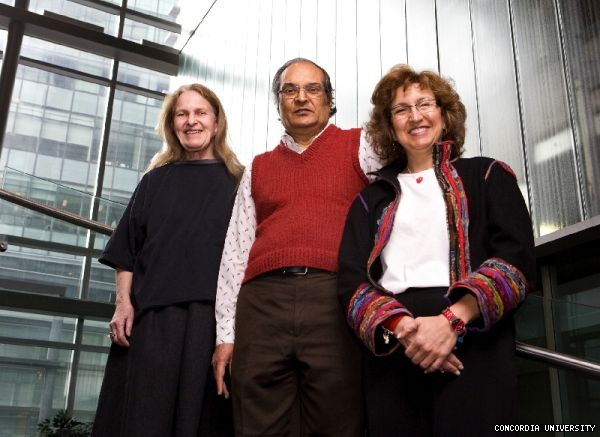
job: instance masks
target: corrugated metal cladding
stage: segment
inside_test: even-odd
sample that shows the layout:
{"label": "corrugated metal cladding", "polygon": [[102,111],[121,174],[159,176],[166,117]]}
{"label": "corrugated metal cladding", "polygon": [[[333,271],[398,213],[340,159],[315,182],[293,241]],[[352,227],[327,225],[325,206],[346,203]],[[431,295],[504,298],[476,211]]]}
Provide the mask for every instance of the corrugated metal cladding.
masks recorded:
{"label": "corrugated metal cladding", "polygon": [[532,212],[536,235],[543,235],[600,213],[600,91],[600,5],[593,0],[391,0],[217,0],[183,51],[179,82],[201,81],[214,89],[222,99],[228,115],[231,141],[243,162],[248,163],[253,156],[276,146],[282,131],[276,108],[269,92],[271,79],[278,67],[287,60],[299,56],[314,60],[329,72],[333,80],[338,111],[334,121],[341,127],[361,126],[369,116],[371,91],[378,80],[393,64],[408,63],[416,69],[432,69],[453,80],[468,110],[466,156],[486,155],[504,160],[513,168]]}

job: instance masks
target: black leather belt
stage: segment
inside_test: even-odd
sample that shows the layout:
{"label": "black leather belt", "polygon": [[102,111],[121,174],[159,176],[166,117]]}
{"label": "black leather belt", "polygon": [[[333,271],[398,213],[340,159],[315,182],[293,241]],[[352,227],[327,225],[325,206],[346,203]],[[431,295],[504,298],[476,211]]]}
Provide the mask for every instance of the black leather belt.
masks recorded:
{"label": "black leather belt", "polygon": [[289,266],[269,271],[263,274],[269,276],[304,276],[309,274],[320,273],[332,273],[326,270],[315,268],[308,267],[304,266]]}

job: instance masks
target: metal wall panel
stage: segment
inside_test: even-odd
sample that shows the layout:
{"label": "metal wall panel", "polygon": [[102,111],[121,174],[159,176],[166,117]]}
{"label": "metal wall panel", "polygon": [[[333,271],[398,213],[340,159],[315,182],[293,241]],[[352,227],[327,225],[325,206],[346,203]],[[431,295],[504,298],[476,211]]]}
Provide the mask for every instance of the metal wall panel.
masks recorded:
{"label": "metal wall panel", "polygon": [[477,97],[478,105],[481,148],[482,154],[499,159],[509,164],[516,173],[522,192],[527,200],[526,175],[520,124],[520,112],[515,71],[514,55],[512,46],[510,17],[507,1],[471,0],[471,9]]}
{"label": "metal wall panel", "polygon": [[300,27],[300,48],[299,53],[301,53],[303,57],[313,60],[315,60],[317,56],[318,32],[318,5],[317,0],[301,0]]}
{"label": "metal wall panel", "polygon": [[[286,31],[285,21],[280,18],[284,15],[286,2],[279,0],[272,0],[271,26],[271,54],[269,63],[266,67],[269,71],[269,78],[268,82],[270,87],[273,77],[279,67],[286,61],[285,48],[285,42],[282,36]],[[269,96],[268,115],[268,131],[266,143],[264,146],[265,150],[269,150],[275,147],[279,143],[283,129],[279,120],[279,116],[276,104],[270,94]]]}
{"label": "metal wall panel", "polygon": [[256,66],[256,78],[254,104],[253,111],[247,113],[249,118],[253,118],[253,137],[252,141],[253,149],[253,154],[260,153],[266,150],[265,145],[265,139],[267,135],[269,111],[271,105],[270,92],[270,74],[271,40],[272,36],[271,32],[272,2],[267,0],[259,3],[258,16],[258,36]]}
{"label": "metal wall panel", "polygon": [[435,0],[406,0],[407,48],[407,59],[409,64],[416,70],[429,70],[438,71],[436,17],[436,4]]}
{"label": "metal wall panel", "polygon": [[395,65],[407,62],[407,48],[406,17],[405,13],[406,7],[405,0],[380,0],[380,31],[381,57],[381,68],[382,74],[385,74],[389,69]]}
{"label": "metal wall panel", "polygon": [[356,0],[337,0],[336,33],[337,33],[335,58],[336,62],[335,84],[337,105],[338,111],[335,120],[338,126],[345,128],[356,127],[358,122],[357,117],[357,100],[358,96],[357,83],[358,83],[357,76],[357,34],[356,23],[357,19]]}
{"label": "metal wall panel", "polygon": [[371,108],[370,99],[373,89],[381,77],[381,36],[380,32],[373,32],[373,29],[379,28],[380,21],[379,0],[357,0],[357,59],[360,60],[357,64],[357,126],[362,126],[369,118],[369,113]]}
{"label": "metal wall panel", "polygon": [[469,5],[469,0],[445,0],[437,2],[437,17],[440,73],[445,77],[452,80],[467,110],[467,131],[465,141],[465,156],[477,156],[481,154],[479,138],[479,119],[478,114],[474,63],[470,14]]}
{"label": "metal wall panel", "polygon": [[[339,114],[331,121],[345,128],[363,125],[371,108],[370,98],[375,82],[394,65],[408,62],[415,70],[432,69],[453,80],[467,108],[467,134],[465,147],[467,156],[486,155],[505,161],[514,169],[524,197],[531,204],[537,234],[543,234],[586,218],[583,197],[591,213],[600,209],[595,181],[597,162],[595,124],[598,116],[585,110],[596,101],[591,92],[576,94],[582,82],[591,90],[598,81],[596,68],[588,61],[592,37],[577,33],[581,22],[596,14],[591,0],[531,0],[527,2],[500,0],[256,0],[249,1],[217,0],[183,51],[180,79],[204,81],[220,94],[229,116],[231,142],[243,162],[248,163],[255,154],[272,148],[278,143],[282,130],[276,106],[268,91],[274,73],[283,62],[298,56],[314,59],[331,74]],[[566,11],[563,24],[558,18],[557,5]],[[565,59],[563,43],[569,49]],[[575,90],[569,98],[569,85]]]}
{"label": "metal wall panel", "polygon": [[543,0],[530,0],[526,2],[511,2],[514,19],[514,31],[523,115],[523,131],[531,176],[530,184],[535,206],[533,213],[540,236],[583,220],[583,213],[575,166],[573,126],[571,122],[559,35],[554,2]]}

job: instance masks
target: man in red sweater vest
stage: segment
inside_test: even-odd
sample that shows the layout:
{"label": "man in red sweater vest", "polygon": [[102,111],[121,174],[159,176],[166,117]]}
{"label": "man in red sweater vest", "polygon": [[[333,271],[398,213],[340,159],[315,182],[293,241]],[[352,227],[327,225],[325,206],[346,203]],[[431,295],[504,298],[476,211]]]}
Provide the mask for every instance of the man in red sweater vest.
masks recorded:
{"label": "man in red sweater vest", "polygon": [[257,156],[245,172],[238,191],[221,261],[216,304],[217,332],[217,347],[213,356],[213,364],[219,393],[228,396],[229,392],[224,380],[227,367],[231,365],[232,393],[236,436],[269,436],[312,435],[350,437],[362,435],[362,405],[360,348],[348,328],[336,294],[336,276],[339,246],[347,212],[356,195],[368,184],[366,173],[379,168],[381,164],[359,129],[342,130],[328,121],[336,111],[330,77],[324,69],[307,59],[297,58],[285,63],[274,76],[272,90],[285,132],[279,145],[273,150]]}

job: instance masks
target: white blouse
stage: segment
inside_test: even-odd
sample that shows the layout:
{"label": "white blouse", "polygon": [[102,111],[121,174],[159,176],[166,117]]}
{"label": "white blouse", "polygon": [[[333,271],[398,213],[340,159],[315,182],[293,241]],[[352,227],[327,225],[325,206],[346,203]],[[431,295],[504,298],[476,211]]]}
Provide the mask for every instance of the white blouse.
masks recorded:
{"label": "white blouse", "polygon": [[381,255],[383,273],[379,284],[393,293],[400,293],[412,287],[434,287],[449,286],[449,240],[446,217],[446,207],[442,192],[432,168],[415,174],[398,174],[402,194],[394,220],[393,227],[389,240]]}

